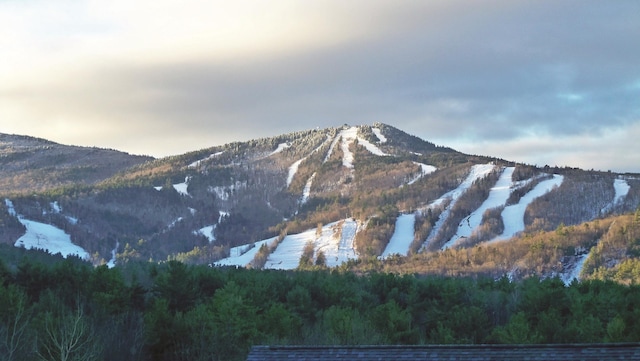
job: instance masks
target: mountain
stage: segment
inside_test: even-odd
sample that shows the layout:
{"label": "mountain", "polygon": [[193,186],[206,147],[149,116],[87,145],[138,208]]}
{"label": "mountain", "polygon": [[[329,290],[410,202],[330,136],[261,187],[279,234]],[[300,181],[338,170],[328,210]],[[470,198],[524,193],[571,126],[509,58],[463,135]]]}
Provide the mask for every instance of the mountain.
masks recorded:
{"label": "mountain", "polygon": [[0,134],[0,193],[28,193],[48,190],[67,185],[80,184],[94,184],[111,177],[129,167],[149,161],[151,157],[136,156],[113,150],[94,148],[62,145],[43,139],[25,136]]}
{"label": "mountain", "polygon": [[[53,182],[33,183],[33,192],[5,190],[4,207],[0,207],[0,242],[88,258],[95,264],[175,259],[191,263],[282,269],[324,267],[342,267],[359,271],[392,267],[392,271],[438,273],[431,265],[442,265],[452,274],[508,274],[513,277],[524,277],[532,273],[578,278],[588,255],[596,250],[600,239],[607,234],[603,220],[635,211],[640,201],[640,177],[568,168],[540,168],[499,159],[460,153],[450,148],[438,146],[385,124],[378,124],[317,129],[219,146],[171,157],[145,160],[117,153],[107,153],[130,161],[126,167],[110,168],[107,156],[93,162],[95,171],[59,183],[66,187],[52,189]],[[32,164],[28,171],[62,173],[76,163],[68,159],[61,168],[46,160],[63,151],[46,141],[22,138],[35,142],[23,150]],[[633,246],[607,258],[605,266],[612,268],[633,257]],[[548,241],[558,229],[571,234],[587,226],[591,231],[565,242]],[[520,249],[553,249],[552,255],[526,258]],[[18,155],[13,161],[7,158],[3,166],[28,168]],[[476,252],[488,252],[501,257],[480,257]],[[537,243],[526,243],[537,237],[544,237]]]}

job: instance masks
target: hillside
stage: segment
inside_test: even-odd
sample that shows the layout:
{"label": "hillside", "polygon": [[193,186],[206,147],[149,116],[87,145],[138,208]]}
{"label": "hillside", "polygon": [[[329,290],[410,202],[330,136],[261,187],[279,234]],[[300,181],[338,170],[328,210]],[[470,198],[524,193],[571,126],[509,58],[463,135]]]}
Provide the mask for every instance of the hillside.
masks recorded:
{"label": "hillside", "polygon": [[38,192],[54,189],[63,186],[82,184],[88,185],[97,183],[113,176],[119,172],[152,159],[151,157],[136,156],[113,150],[94,148],[62,145],[46,140],[27,136],[11,135],[0,133],[0,194],[13,193],[11,194]]}
{"label": "hillside", "polygon": [[[521,238],[584,224],[635,211],[640,201],[640,179],[634,176],[567,168],[543,168],[480,156],[469,155],[419,139],[388,125],[377,123],[372,125],[350,126],[312,130],[223,145],[166,158],[139,163],[91,186],[73,186],[31,194],[7,196],[0,210],[2,242],[28,248],[44,248],[67,241],[83,249],[94,264],[116,264],[136,260],[164,261],[172,259],[195,263],[282,269],[321,266],[378,268],[397,263],[408,265],[395,271],[435,273],[436,267],[454,274],[511,274],[514,278],[533,274],[568,277],[582,258],[571,258],[561,266],[521,266],[523,253],[511,253],[512,244],[525,245]],[[467,272],[453,263],[440,267],[446,257],[492,248],[508,255],[490,265],[483,263],[483,271]],[[580,249],[580,256],[598,248],[597,239],[581,244],[572,241],[562,246],[562,256],[573,257],[572,250]]]}

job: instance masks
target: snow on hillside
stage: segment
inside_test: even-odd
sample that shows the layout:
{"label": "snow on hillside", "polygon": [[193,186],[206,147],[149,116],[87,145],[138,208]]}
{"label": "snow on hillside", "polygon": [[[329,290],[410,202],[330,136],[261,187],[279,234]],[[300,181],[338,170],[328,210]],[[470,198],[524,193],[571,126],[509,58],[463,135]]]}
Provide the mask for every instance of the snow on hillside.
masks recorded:
{"label": "snow on hillside", "polygon": [[70,255],[75,255],[84,259],[89,259],[89,253],[82,248],[72,243],[70,236],[62,230],[54,226],[30,220],[24,219],[16,213],[13,204],[10,200],[5,199],[5,203],[11,215],[17,216],[19,221],[26,227],[26,233],[15,241],[14,246],[29,249],[41,249],[55,255],[59,253],[65,258]]}
{"label": "snow on hillside", "polygon": [[365,139],[358,137],[357,136],[358,143],[363,146],[371,153],[378,156],[389,156],[380,149]]}
{"label": "snow on hillside", "polygon": [[289,187],[293,180],[295,175],[299,169],[299,165],[307,158],[303,158],[295,162],[289,167],[287,180],[286,183],[287,188]]}
{"label": "snow on hillside", "polygon": [[623,201],[627,195],[630,189],[629,185],[625,179],[615,179],[613,184],[614,188],[614,197],[611,203],[607,205],[601,209],[601,213],[604,214],[608,213],[614,209],[616,205]]}
{"label": "snow on hillside", "polygon": [[373,131],[376,136],[379,140],[380,143],[385,143],[387,142],[387,138],[382,134],[380,129],[378,128],[372,128]]}
{"label": "snow on hillside", "polygon": [[421,172],[413,179],[406,184],[408,185],[412,185],[426,175],[430,174],[437,170],[437,168],[433,166],[417,162],[412,162],[415,164],[420,166]]}
{"label": "snow on hillside", "polygon": [[355,236],[359,229],[358,224],[354,219],[347,219],[346,220],[333,223],[323,227],[322,235],[315,240],[315,257],[320,250],[325,254],[326,260],[327,267],[335,267],[351,259],[357,259],[357,255],[354,246]]}
{"label": "snow on hillside", "polygon": [[229,200],[230,195],[242,189],[246,188],[247,182],[236,181],[234,184],[227,186],[209,186],[208,191],[215,194],[220,201],[225,201]]}
{"label": "snow on hillside", "polygon": [[319,236],[316,229],[311,229],[298,234],[288,235],[283,239],[274,252],[270,254],[265,265],[264,269],[283,269],[287,270],[297,268],[304,249],[307,242],[313,242],[316,254],[321,251],[325,254],[327,266],[332,267],[336,266],[348,260],[357,258],[354,246],[355,236],[359,228],[357,221],[350,219],[332,223],[322,227],[322,231]]}
{"label": "snow on hillside", "polygon": [[589,255],[587,252],[586,254],[580,255],[575,263],[569,268],[567,272],[559,276],[562,280],[567,286],[571,284],[574,279],[580,281],[580,275],[582,271],[584,264],[587,259]]}
{"label": "snow on hillside", "polygon": [[194,231],[194,234],[200,234],[204,236],[208,239],[210,243],[216,241],[215,232],[217,226],[221,221],[223,216],[227,215],[228,217],[228,212],[220,211],[219,210],[219,215],[218,219],[217,224],[206,226]]}
{"label": "snow on hillside", "polygon": [[357,131],[358,131],[357,127],[352,127],[348,129],[341,131],[340,136],[342,137],[341,148],[343,155],[343,166],[347,168],[353,168],[354,156],[350,149],[350,146],[357,137]]}
{"label": "snow on hillside", "polygon": [[502,217],[504,224],[504,232],[500,235],[487,243],[505,240],[513,237],[520,232],[524,231],[525,227],[524,220],[524,216],[526,209],[531,202],[537,198],[549,192],[555,187],[559,187],[565,178],[561,175],[553,175],[552,179],[545,180],[536,185],[533,189],[521,198],[518,204],[512,205],[505,207],[502,213]]}
{"label": "snow on hillside", "polygon": [[270,153],[269,156],[271,156],[279,153],[291,147],[291,144],[289,143],[282,143],[278,145],[277,149]]}
{"label": "snow on hillside", "polygon": [[412,214],[402,214],[397,218],[394,232],[388,244],[381,256],[381,258],[385,258],[393,254],[398,254],[403,256],[407,256],[409,251],[410,246],[414,239],[415,229],[415,214],[411,213]]}
{"label": "snow on hillside", "polygon": [[229,266],[246,267],[252,261],[259,250],[265,243],[268,247],[277,237],[273,237],[255,243],[231,248],[230,253],[230,257],[220,260],[214,263],[214,265],[219,266]]}
{"label": "snow on hillside", "polygon": [[[289,167],[288,172],[287,183],[286,183],[288,188],[289,187],[293,180],[298,170],[301,163],[309,157],[307,156],[295,162]],[[326,142],[331,140],[331,138],[327,136],[327,140],[324,142],[310,153],[310,155],[312,155],[321,149],[326,143]]]}
{"label": "snow on hillside", "polygon": [[492,187],[488,196],[481,206],[460,222],[457,232],[442,248],[444,249],[453,247],[460,238],[468,238],[476,228],[480,226],[484,212],[489,209],[504,205],[507,201],[511,192],[512,178],[515,167],[508,167],[503,169],[502,173],[495,185]]}
{"label": "snow on hillside", "polygon": [[433,240],[433,239],[438,233],[442,225],[449,215],[452,207],[460,196],[478,179],[486,177],[496,166],[490,163],[488,164],[473,165],[469,174],[463,182],[455,189],[445,194],[430,204],[427,208],[436,207],[444,203],[448,199],[452,200],[445,209],[444,209],[424,244],[423,248]]}
{"label": "snow on hillside", "polygon": [[[389,156],[376,146],[365,139],[358,137],[358,127],[354,126],[340,131],[333,141],[327,154],[324,160],[325,163],[331,157],[333,150],[339,141],[342,140],[340,146],[343,153],[343,166],[347,168],[353,168],[354,156],[350,149],[351,143],[352,145],[357,138],[359,144],[365,147],[370,152],[375,155],[382,156]],[[387,140],[378,130],[379,135],[379,140],[381,135],[386,143]]]}
{"label": "snow on hillside", "polygon": [[202,163],[219,156],[223,154],[224,152],[225,151],[221,151],[210,155],[207,157],[196,161],[188,165],[188,168],[195,168],[199,167]]}
{"label": "snow on hillside", "polygon": [[622,179],[616,179],[614,182],[614,186],[615,194],[613,202],[614,205],[617,204],[623,200],[627,195],[630,189],[630,187],[626,180]]}
{"label": "snow on hillside", "polygon": [[189,196],[190,196],[187,190],[188,187],[189,177],[186,177],[184,182],[176,184],[173,184],[173,188],[179,193],[182,195]]}
{"label": "snow on hillside", "polygon": [[317,173],[313,173],[313,174],[307,181],[303,190],[303,194],[301,199],[299,204],[303,204],[307,202],[310,196],[311,192],[311,187],[314,179]]}

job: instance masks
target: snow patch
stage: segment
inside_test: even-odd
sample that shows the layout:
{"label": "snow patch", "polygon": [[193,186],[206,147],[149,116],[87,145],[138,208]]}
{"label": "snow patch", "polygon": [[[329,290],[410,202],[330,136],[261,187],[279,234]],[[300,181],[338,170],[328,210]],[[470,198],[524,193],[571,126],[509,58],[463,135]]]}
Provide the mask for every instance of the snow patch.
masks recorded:
{"label": "snow patch", "polygon": [[5,204],[8,212],[10,216],[16,217],[17,215],[13,203],[9,199],[5,199]]}
{"label": "snow patch", "polygon": [[116,257],[117,251],[119,247],[119,242],[116,241],[116,245],[115,247],[111,252],[112,257],[106,264],[108,268],[112,268],[115,267],[116,263]]}
{"label": "snow patch", "polygon": [[26,227],[26,233],[15,241],[14,246],[29,249],[41,249],[55,255],[59,253],[65,258],[70,255],[74,255],[86,260],[90,258],[89,253],[79,246],[75,245],[71,240],[70,235],[55,226],[25,219],[16,213],[13,203],[9,199],[5,199],[5,204],[10,215],[17,217],[20,222]]}
{"label": "snow patch", "polygon": [[419,174],[413,179],[406,184],[408,185],[412,185],[426,175],[430,174],[437,170],[437,168],[433,166],[417,162],[412,162],[415,164],[420,166],[420,174]]}
{"label": "snow patch", "polygon": [[188,184],[190,177],[186,176],[185,181],[183,183],[173,184],[173,187],[179,194],[187,196],[190,196],[187,190],[188,188]]}
{"label": "snow patch", "polygon": [[225,151],[221,151],[210,155],[207,157],[196,161],[188,165],[188,168],[195,168],[199,167],[202,163],[214,158],[215,158],[223,154],[224,152]]}
{"label": "snow patch", "polygon": [[204,236],[208,239],[210,244],[216,240],[214,233],[217,225],[209,225],[211,226],[206,226],[196,231],[196,233],[200,234]]}
{"label": "snow patch", "polygon": [[220,200],[225,201],[229,200],[229,197],[235,192],[245,187],[247,183],[243,182],[237,181],[235,183],[229,186],[217,186],[208,188],[209,192],[214,193]]}
{"label": "snow patch", "polygon": [[287,142],[286,143],[282,143],[278,145],[277,149],[270,153],[269,156],[271,156],[280,153],[286,149],[290,148],[291,147],[291,143]]}
{"label": "snow patch", "polygon": [[387,138],[382,134],[380,129],[378,128],[372,128],[373,131],[376,136],[379,140],[380,143],[385,143],[387,142]]}
{"label": "snow patch", "polygon": [[58,214],[62,212],[62,210],[58,202],[56,201],[50,203],[51,208],[54,213]]}
{"label": "snow patch", "polygon": [[230,266],[245,267],[250,264],[255,257],[261,247],[266,244],[268,247],[278,237],[274,237],[251,244],[230,248],[230,257],[220,260],[214,263],[217,266]]}
{"label": "snow patch", "polygon": [[27,249],[41,249],[55,255],[59,253],[65,258],[70,255],[74,255],[84,259],[89,259],[89,254],[82,248],[72,243],[70,236],[62,230],[54,226],[42,223],[20,218],[20,222],[26,227],[26,233],[15,242],[14,246],[19,247],[23,247]]}

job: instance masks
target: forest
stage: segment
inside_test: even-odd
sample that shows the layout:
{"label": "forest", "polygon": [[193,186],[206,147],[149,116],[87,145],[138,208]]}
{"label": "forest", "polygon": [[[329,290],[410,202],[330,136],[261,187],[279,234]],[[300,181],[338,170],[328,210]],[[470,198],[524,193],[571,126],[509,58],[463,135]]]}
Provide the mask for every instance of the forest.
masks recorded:
{"label": "forest", "polygon": [[328,344],[426,344],[563,343],[626,342],[640,340],[640,310],[636,306],[640,296],[640,288],[635,283],[623,284],[609,280],[592,279],[566,285],[560,279],[529,277],[515,283],[507,278],[422,276],[375,272],[348,272],[342,269],[305,271],[262,271],[240,268],[215,268],[172,261],[161,263],[129,262],[114,268],[95,267],[74,257],[63,258],[1,245],[0,272],[0,360],[244,360],[251,345],[264,344],[322,345]]}

